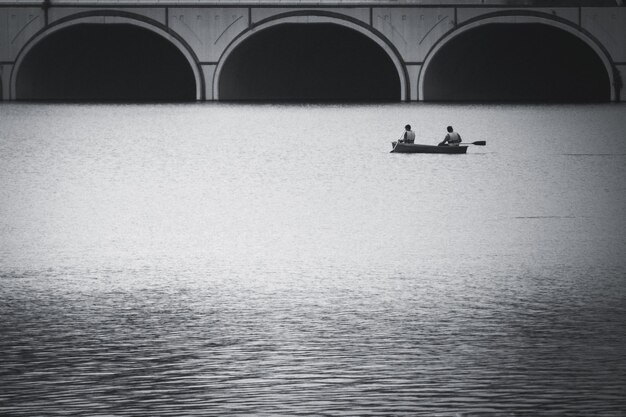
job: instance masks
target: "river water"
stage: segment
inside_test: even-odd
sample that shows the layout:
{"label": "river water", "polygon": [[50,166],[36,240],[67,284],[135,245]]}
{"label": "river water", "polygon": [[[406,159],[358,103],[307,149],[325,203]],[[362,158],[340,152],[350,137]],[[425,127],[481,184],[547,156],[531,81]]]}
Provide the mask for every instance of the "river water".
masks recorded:
{"label": "river water", "polygon": [[[367,105],[181,104],[174,105],[4,104],[0,106],[0,414],[14,416],[53,415],[454,415],[485,412],[510,414],[623,416],[626,412],[626,105],[476,105],[378,104]],[[466,155],[390,155],[390,141],[400,136],[406,123],[414,125],[419,142],[437,144],[452,123],[466,141],[487,140],[487,147],[472,146]]]}

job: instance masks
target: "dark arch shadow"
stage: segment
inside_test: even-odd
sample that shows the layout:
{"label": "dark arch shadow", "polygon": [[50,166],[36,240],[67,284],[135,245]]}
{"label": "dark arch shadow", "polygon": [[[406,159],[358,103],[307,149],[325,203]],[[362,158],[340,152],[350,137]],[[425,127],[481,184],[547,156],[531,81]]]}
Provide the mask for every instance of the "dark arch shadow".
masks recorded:
{"label": "dark arch shadow", "polygon": [[196,94],[194,73],[184,55],[166,39],[146,29],[128,24],[77,24],[49,35],[32,48],[22,62],[16,81],[16,99],[21,100],[117,101],[194,101]]}
{"label": "dark arch shadow", "polygon": [[584,42],[568,32],[544,24],[515,24],[491,23],[468,31],[452,39],[437,52],[427,69],[424,80],[424,101],[504,101],[527,102],[591,102],[610,101],[611,91],[609,76],[599,56]]}
{"label": "dark arch shadow", "polygon": [[401,86],[398,72],[391,59],[383,49],[373,41],[357,31],[332,23],[299,24],[294,23],[284,23],[263,30],[242,42],[228,57],[224,64],[219,81],[220,100],[330,101],[399,101],[401,97]]}

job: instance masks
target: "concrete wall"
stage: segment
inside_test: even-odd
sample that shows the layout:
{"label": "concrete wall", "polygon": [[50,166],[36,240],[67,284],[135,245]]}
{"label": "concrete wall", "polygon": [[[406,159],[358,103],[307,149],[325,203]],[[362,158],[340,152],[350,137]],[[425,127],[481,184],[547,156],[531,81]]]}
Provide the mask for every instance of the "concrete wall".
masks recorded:
{"label": "concrete wall", "polygon": [[606,50],[613,60],[615,75],[614,79],[616,94],[616,100],[626,101],[626,94],[623,87],[626,76],[626,8],[612,8],[608,9],[595,7],[582,9],[580,24],[582,28],[590,33]]}
{"label": "concrete wall", "polygon": [[[171,38],[197,66],[200,88],[197,98],[211,100],[216,97],[214,77],[230,46],[240,38],[260,24],[271,25],[272,20],[289,14],[294,22],[305,23],[329,21],[357,29],[384,47],[403,68],[406,78],[406,99],[420,100],[420,77],[434,51],[469,25],[479,25],[496,17],[509,23],[526,22],[535,20],[561,27],[582,38],[600,54],[611,71],[611,79],[616,82],[626,77],[626,7],[620,7],[613,1],[557,0],[553,1],[459,0],[406,0],[309,2],[304,1],[257,0],[254,6],[241,1],[219,2],[192,0],[173,6],[177,2],[156,0],[127,0],[81,2],[82,7],[76,7],[78,1],[53,1],[50,7],[42,7],[41,1],[0,0],[0,77],[2,81],[2,95],[5,100],[14,98],[13,85],[20,61],[31,46],[60,24],[69,25],[76,18],[87,15],[93,23],[116,23],[122,15],[126,23],[136,21],[144,27],[154,27],[156,32]],[[616,89],[612,99],[617,100],[626,98],[621,90]],[[552,4],[554,7],[537,7],[532,4]],[[589,4],[596,4],[602,7],[585,7]],[[518,3],[526,6],[514,7]]]}
{"label": "concrete wall", "polygon": [[25,8],[0,8],[0,62],[13,62],[25,43],[39,31],[44,28],[45,24],[44,14],[42,8],[29,7]]}

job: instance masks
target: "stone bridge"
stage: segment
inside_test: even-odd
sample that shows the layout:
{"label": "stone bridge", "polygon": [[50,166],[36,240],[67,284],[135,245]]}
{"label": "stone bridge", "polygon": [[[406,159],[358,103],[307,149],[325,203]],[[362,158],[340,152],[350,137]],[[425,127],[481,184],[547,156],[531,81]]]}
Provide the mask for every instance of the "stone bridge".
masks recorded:
{"label": "stone bridge", "polygon": [[476,101],[619,101],[625,97],[622,87],[626,69],[626,9],[620,0],[197,0],[0,0],[0,96],[4,100],[303,100]]}

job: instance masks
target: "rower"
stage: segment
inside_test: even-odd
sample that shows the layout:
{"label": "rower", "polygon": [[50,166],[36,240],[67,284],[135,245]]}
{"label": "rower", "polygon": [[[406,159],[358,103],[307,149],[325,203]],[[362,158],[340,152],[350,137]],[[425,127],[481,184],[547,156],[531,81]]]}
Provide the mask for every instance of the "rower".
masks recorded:
{"label": "rower", "polygon": [[448,126],[447,128],[447,132],[448,132],[446,136],[442,142],[437,145],[439,146],[459,146],[462,140],[460,134],[454,131],[452,126]]}
{"label": "rower", "polygon": [[407,124],[405,127],[405,131],[402,139],[399,140],[400,144],[401,143],[413,144],[415,140],[415,134],[411,129],[411,125]]}

